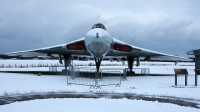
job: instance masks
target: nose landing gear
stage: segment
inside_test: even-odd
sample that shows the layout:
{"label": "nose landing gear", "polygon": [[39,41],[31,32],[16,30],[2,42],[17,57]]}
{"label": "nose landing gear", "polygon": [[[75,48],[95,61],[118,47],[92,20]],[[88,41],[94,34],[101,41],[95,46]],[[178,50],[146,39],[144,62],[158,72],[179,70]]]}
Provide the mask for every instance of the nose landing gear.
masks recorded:
{"label": "nose landing gear", "polygon": [[100,65],[102,60],[102,56],[101,58],[96,58],[94,57],[95,62],[96,66],[96,70],[98,70],[95,72],[99,72]]}

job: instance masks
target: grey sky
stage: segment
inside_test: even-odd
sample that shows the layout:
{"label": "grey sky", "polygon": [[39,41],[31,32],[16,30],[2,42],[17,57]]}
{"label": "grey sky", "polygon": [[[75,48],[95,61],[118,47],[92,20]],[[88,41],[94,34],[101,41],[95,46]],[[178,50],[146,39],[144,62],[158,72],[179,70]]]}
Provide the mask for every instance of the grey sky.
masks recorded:
{"label": "grey sky", "polygon": [[99,22],[104,24],[111,36],[132,45],[156,51],[174,55],[187,56],[185,52],[195,49],[199,49],[200,37],[200,12],[199,8],[200,4],[200,0],[126,0],[101,0],[97,1],[91,0],[49,0],[0,0],[0,53],[5,53],[17,51],[26,50],[66,43],[85,36],[86,33],[91,29],[92,25]]}

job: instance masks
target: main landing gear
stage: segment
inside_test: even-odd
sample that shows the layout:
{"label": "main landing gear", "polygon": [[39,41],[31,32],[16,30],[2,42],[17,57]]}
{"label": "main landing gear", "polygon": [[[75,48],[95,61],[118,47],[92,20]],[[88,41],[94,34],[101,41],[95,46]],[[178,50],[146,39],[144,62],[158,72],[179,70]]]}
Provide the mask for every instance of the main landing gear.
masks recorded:
{"label": "main landing gear", "polygon": [[130,70],[130,74],[132,74],[130,75],[135,74],[132,70],[134,62],[135,57],[127,57],[128,67]]}
{"label": "main landing gear", "polygon": [[71,61],[71,55],[64,55],[64,61],[65,71],[67,71],[67,67],[70,65]]}
{"label": "main landing gear", "polygon": [[130,74],[133,75],[136,73],[134,72],[133,72],[132,68],[133,70],[134,61],[136,58],[136,63],[137,61],[136,66],[140,66],[140,58],[138,57],[127,57],[128,65],[129,70],[130,68]]}

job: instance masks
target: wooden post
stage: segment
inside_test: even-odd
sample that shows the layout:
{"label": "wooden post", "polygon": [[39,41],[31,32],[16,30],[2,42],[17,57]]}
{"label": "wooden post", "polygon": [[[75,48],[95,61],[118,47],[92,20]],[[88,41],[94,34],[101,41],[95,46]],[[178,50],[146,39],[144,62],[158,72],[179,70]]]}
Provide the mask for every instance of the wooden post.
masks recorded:
{"label": "wooden post", "polygon": [[175,85],[177,85],[177,74],[175,74]]}
{"label": "wooden post", "polygon": [[195,86],[199,85],[198,84],[198,76],[199,75],[195,74]]}
{"label": "wooden post", "polygon": [[187,78],[188,78],[186,73],[185,76],[185,86],[187,86]]}
{"label": "wooden post", "polygon": [[200,69],[194,69],[195,73],[195,86],[197,86],[198,82],[198,75],[200,75]]}

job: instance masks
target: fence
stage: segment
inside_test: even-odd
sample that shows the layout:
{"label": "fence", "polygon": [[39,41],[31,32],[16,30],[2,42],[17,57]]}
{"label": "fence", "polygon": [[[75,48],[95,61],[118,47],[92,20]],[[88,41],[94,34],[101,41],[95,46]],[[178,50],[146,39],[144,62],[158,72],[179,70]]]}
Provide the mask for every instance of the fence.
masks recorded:
{"label": "fence", "polygon": [[106,69],[105,71],[105,69],[101,69],[101,78],[97,80],[100,80],[98,81],[98,85],[101,86],[113,85],[120,86],[121,85],[121,81],[122,77],[120,76],[122,76],[122,72],[120,71]]}
{"label": "fence", "polygon": [[[133,68],[132,71],[136,73],[135,74],[149,75],[150,73],[150,69],[148,68]],[[128,74],[126,73],[131,71],[130,70],[129,68],[125,68],[125,73]]]}
{"label": "fence", "polygon": [[[150,69],[148,68],[135,68],[131,69],[134,70],[132,71],[136,73],[134,74],[141,74],[145,75],[146,73],[146,75],[150,74]],[[102,68],[101,70],[107,71],[105,70],[109,71],[110,70],[115,71],[119,71],[125,75],[122,76],[127,75],[125,73],[129,72],[131,70],[128,68],[124,68],[126,69],[120,68]],[[82,73],[89,71],[94,73],[96,70],[95,68],[85,67],[80,67],[82,68],[79,68],[81,73],[84,72]],[[49,71],[52,72],[56,72],[60,71],[61,72],[64,67],[57,67],[51,66],[50,68],[49,66]],[[78,68],[77,66],[76,68]]]}
{"label": "fence", "polygon": [[52,66],[50,67],[49,68],[49,72],[57,72],[57,67]]}
{"label": "fence", "polygon": [[77,68],[69,67],[69,70],[67,72],[67,85],[75,84],[76,85],[83,85],[87,86],[96,87],[94,86],[95,84],[95,79],[93,74],[93,78],[91,73],[93,73],[92,71],[88,71],[88,74],[80,74],[80,68]]}
{"label": "fence", "polygon": [[101,88],[101,86],[106,86],[113,85],[120,86],[121,84],[121,71],[113,70],[105,69],[107,70],[101,69],[97,74],[96,69],[89,69],[85,68],[83,69],[70,67],[68,71],[67,72],[67,85],[75,84],[76,85],[81,85],[90,86],[90,88]]}
{"label": "fence", "polygon": [[[67,71],[67,85],[75,84],[76,85],[81,85],[90,86],[94,88],[99,88],[102,86],[114,85],[119,86],[121,85],[121,81],[123,81],[127,80],[127,75],[129,71],[130,73],[130,69],[126,68],[125,69],[121,68],[104,68],[100,69],[98,73],[96,73],[96,68],[84,67],[76,67],[70,66],[69,68],[68,66],[66,73]],[[148,68],[133,68],[132,71],[136,73],[134,74],[140,74],[144,75],[146,74],[150,74],[150,69]],[[49,71],[51,72],[55,72],[62,71],[61,68],[64,69],[64,67],[49,67]]]}

